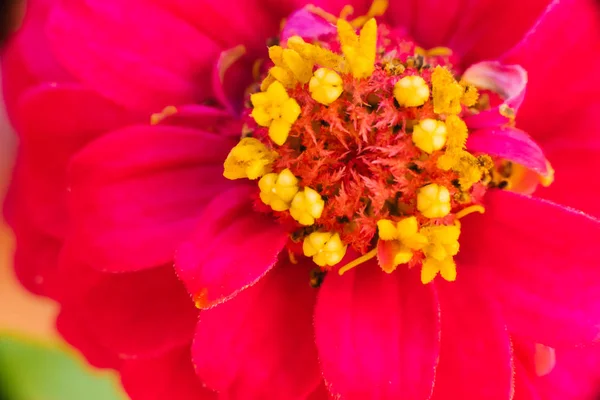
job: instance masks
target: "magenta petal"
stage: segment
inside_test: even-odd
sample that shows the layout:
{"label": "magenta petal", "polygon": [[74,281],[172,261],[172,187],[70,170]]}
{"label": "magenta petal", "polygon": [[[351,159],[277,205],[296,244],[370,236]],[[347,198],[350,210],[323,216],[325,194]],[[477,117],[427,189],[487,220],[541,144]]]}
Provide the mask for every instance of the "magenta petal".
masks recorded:
{"label": "magenta petal", "polygon": [[200,223],[197,227],[191,239],[179,247],[176,257],[176,268],[180,277],[196,300],[197,307],[209,308],[230,298],[243,289],[253,284],[275,265],[278,256],[288,239],[288,234],[281,225],[274,220],[272,216],[256,212],[252,208],[252,193],[255,189],[250,186],[240,185],[214,198],[199,219]]}
{"label": "magenta petal", "polygon": [[471,129],[476,129],[501,126],[510,122],[511,118],[505,116],[506,112],[502,111],[507,107],[516,115],[524,98],[528,80],[527,72],[521,67],[517,65],[505,65],[495,61],[485,61],[473,65],[466,70],[463,75],[463,79],[467,82],[474,85],[478,88],[488,90],[498,94],[504,100],[503,104],[493,108],[468,117],[464,120]]}
{"label": "magenta petal", "polygon": [[459,258],[462,264],[476,266],[481,275],[482,283],[499,302],[507,322],[509,331],[529,341],[554,347],[584,343],[597,339],[600,332],[600,254],[597,250],[597,243],[600,236],[600,222],[582,213],[542,200],[505,191],[496,190],[488,192],[485,204],[486,214],[470,216],[464,219]]}
{"label": "magenta petal", "polygon": [[308,285],[311,261],[304,261],[299,265],[283,264],[274,269],[255,285],[241,293],[233,299],[212,309],[201,312],[193,347],[193,359],[199,375],[209,387],[218,391],[223,398],[242,399],[304,399],[320,385],[322,380],[319,369],[313,335],[312,315],[317,291]]}
{"label": "magenta petal", "polygon": [[[527,95],[520,111],[518,124],[536,138],[542,138],[557,131],[557,127],[563,127],[569,113],[578,116],[584,104],[597,102],[597,96],[600,89],[600,80],[596,78],[600,65],[600,9],[596,0],[564,0],[551,2],[540,20],[519,43],[503,57],[502,62],[519,64],[528,71],[529,77]],[[581,66],[574,69],[572,63],[566,61],[574,54],[585,54],[585,60]]]}
{"label": "magenta petal", "polygon": [[553,171],[549,168],[549,164],[541,149],[531,138],[528,134],[516,128],[504,127],[506,128],[486,129],[477,130],[470,135],[467,142],[467,148],[471,151],[499,157],[519,164],[537,173],[542,177],[551,178]]}
{"label": "magenta petal", "polygon": [[434,286],[421,284],[418,271],[397,270],[391,275],[382,272],[376,262],[367,262],[341,276],[334,273],[328,274],[320,290],[315,313],[315,333],[324,378],[334,396],[349,400],[360,399],[390,399],[421,400],[429,398],[431,394],[438,357],[440,334],[439,307]]}
{"label": "magenta petal", "polygon": [[100,270],[117,272],[138,270],[171,263],[177,246],[192,232],[197,223],[205,205],[232,184],[222,177],[222,164],[232,144],[228,139],[202,131],[166,126],[134,126],[115,131],[95,141],[75,156],[70,169],[71,185],[70,210],[73,216],[72,232],[67,239],[66,248],[81,262]]}
{"label": "magenta petal", "polygon": [[441,327],[440,358],[432,400],[478,399],[495,400],[509,400],[513,391],[513,362],[512,347],[505,324],[500,313],[487,297],[475,289],[479,284],[467,269],[471,266],[459,266],[460,275],[455,282],[437,281],[436,285],[439,296],[441,313]]}
{"label": "magenta petal", "polygon": [[180,400],[218,400],[218,394],[204,387],[202,383],[195,373],[188,347],[171,351],[160,357],[150,359],[125,361],[120,370],[123,387],[131,398],[137,400],[163,400],[167,399]]}
{"label": "magenta petal", "polygon": [[311,12],[305,7],[295,12],[287,19],[280,36],[282,41],[286,41],[293,36],[299,36],[306,40],[314,40],[325,35],[335,35],[337,31],[335,26],[329,22]]}
{"label": "magenta petal", "polygon": [[158,110],[167,105],[175,105],[194,102],[210,96],[210,72],[212,63],[220,48],[210,39],[182,20],[148,2],[132,0],[126,2],[95,0],[85,2],[73,1],[64,1],[55,6],[51,14],[48,25],[51,47],[70,72],[89,86],[117,103],[131,108],[152,112]]}

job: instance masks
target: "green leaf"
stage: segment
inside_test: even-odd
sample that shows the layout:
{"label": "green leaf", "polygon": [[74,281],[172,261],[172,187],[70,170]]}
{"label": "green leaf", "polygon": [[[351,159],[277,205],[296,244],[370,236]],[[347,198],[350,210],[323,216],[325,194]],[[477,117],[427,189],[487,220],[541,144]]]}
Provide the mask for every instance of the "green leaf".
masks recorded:
{"label": "green leaf", "polygon": [[126,398],[119,387],[118,380],[114,372],[94,370],[89,366],[72,350],[65,345],[59,344],[52,346],[35,342],[12,335],[0,334],[0,399],[7,400],[125,400]]}

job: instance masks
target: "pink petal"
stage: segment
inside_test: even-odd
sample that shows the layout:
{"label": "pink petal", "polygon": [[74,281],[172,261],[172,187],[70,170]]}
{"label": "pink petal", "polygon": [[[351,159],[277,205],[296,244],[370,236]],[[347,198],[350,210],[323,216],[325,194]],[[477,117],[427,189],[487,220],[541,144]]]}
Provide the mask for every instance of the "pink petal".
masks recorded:
{"label": "pink petal", "polygon": [[597,200],[600,195],[600,180],[592,178],[592,174],[600,169],[600,147],[593,148],[593,144],[588,144],[575,141],[569,143],[557,143],[545,146],[550,161],[555,171],[555,180],[548,188],[539,188],[535,195],[540,197],[584,211],[596,217],[600,217],[600,204]]}
{"label": "pink petal", "polygon": [[513,359],[511,343],[502,316],[487,296],[477,290],[479,283],[467,270],[468,266],[459,266],[459,275],[456,282],[436,281],[441,311],[441,331],[440,356],[432,400],[477,399],[496,400],[510,400],[513,390]]}
{"label": "pink petal", "polygon": [[65,292],[71,291],[61,303],[71,311],[71,324],[76,324],[93,336],[91,340],[122,358],[144,358],[157,356],[191,342],[198,313],[192,301],[170,266],[161,267],[134,273],[110,274],[96,272],[79,265],[70,265],[63,273],[63,279],[70,279],[68,285],[75,288],[66,288]]}
{"label": "pink petal", "polygon": [[304,399],[318,387],[321,381],[313,335],[312,315],[317,291],[309,286],[309,271],[312,266],[308,260],[296,265],[284,264],[274,269],[255,285],[241,293],[233,299],[210,310],[201,312],[192,352],[198,374],[211,388],[217,390],[223,398],[252,399]]}
{"label": "pink petal", "polygon": [[600,235],[600,223],[587,215],[549,202],[505,191],[496,190],[488,192],[485,204],[486,214],[470,216],[464,220],[459,257],[462,264],[477,266],[477,270],[481,275],[482,283],[499,302],[508,325],[509,331],[533,342],[555,347],[589,342],[597,338],[600,333],[600,268],[600,253],[596,252],[597,240]]}
{"label": "pink petal", "polygon": [[176,267],[179,275],[196,301],[197,306],[201,308],[209,308],[234,296],[243,289],[253,284],[275,265],[279,253],[283,248],[288,239],[288,234],[281,225],[274,220],[272,216],[256,212],[252,208],[252,192],[257,189],[241,184],[216,197],[206,208],[190,241],[186,242],[177,250]]}
{"label": "pink petal", "polygon": [[467,142],[467,148],[471,151],[491,155],[520,164],[544,177],[551,177],[553,172],[549,168],[548,162],[541,148],[524,132],[515,128],[505,127],[503,128],[495,128],[477,130],[470,135]]}
{"label": "pink petal", "polygon": [[322,36],[329,35],[333,35],[337,34],[337,29],[333,24],[318,16],[314,13],[310,11],[305,7],[295,12],[287,19],[280,36],[282,41],[286,41],[293,36],[299,36],[306,40],[314,40]]}
{"label": "pink petal", "polygon": [[138,270],[171,263],[177,246],[190,234],[198,222],[205,205],[219,193],[230,186],[230,182],[222,178],[222,163],[232,145],[229,140],[203,131],[167,126],[133,126],[113,132],[94,142],[76,156],[71,165],[70,208],[73,218],[73,226],[66,245],[79,261],[100,270],[117,272]]}
{"label": "pink petal", "polygon": [[497,94],[504,100],[502,104],[492,108],[492,109],[467,117],[465,121],[471,129],[475,129],[496,127],[508,124],[513,120],[501,114],[504,107],[508,107],[516,114],[524,98],[528,80],[527,72],[521,67],[517,65],[504,65],[498,62],[484,61],[471,66],[464,73],[462,79],[480,89],[489,90]]}
{"label": "pink petal", "polygon": [[86,84],[117,103],[136,109],[152,112],[159,110],[165,106],[199,101],[210,96],[210,72],[212,63],[220,48],[210,39],[182,20],[156,6],[140,0],[132,0],[127,2],[94,0],[83,3],[75,1],[64,1],[54,8],[49,20],[49,33],[52,48],[68,70]]}
{"label": "pink petal", "polygon": [[324,377],[332,394],[348,400],[365,398],[420,400],[430,398],[437,362],[440,336],[439,307],[434,285],[421,285],[419,271],[400,269],[391,274],[383,273],[374,260],[351,270],[342,276],[332,273],[328,274],[320,290],[315,313],[315,335]]}
{"label": "pink petal", "polygon": [[204,387],[200,379],[196,376],[192,362],[189,348],[179,348],[159,357],[143,360],[129,360],[124,362],[120,370],[123,386],[128,395],[134,400],[163,400],[167,399],[184,400],[218,400],[218,394]]}
{"label": "pink petal", "polygon": [[[519,44],[503,57],[503,62],[519,64],[529,72],[528,92],[519,115],[519,123],[522,128],[538,139],[557,131],[564,132],[562,128],[568,113],[572,112],[575,117],[585,104],[596,102],[600,84],[595,72],[600,68],[600,14],[596,0],[565,0],[551,2],[544,15]],[[574,70],[572,62],[565,62],[574,54],[585,54],[585,62]]]}

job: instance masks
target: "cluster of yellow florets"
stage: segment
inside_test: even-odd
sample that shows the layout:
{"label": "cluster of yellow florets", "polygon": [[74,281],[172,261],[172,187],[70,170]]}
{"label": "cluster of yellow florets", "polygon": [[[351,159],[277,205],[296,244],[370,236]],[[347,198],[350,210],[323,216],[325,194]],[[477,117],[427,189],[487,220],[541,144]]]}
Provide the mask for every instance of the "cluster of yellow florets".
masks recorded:
{"label": "cluster of yellow florets", "polygon": [[[302,181],[287,168],[277,172],[272,171],[277,155],[277,146],[284,146],[302,111],[302,106],[288,93],[299,86],[305,87],[316,103],[325,106],[333,104],[344,92],[344,77],[350,76],[356,80],[368,79],[377,67],[377,22],[372,18],[360,22],[361,28],[358,34],[355,25],[340,17],[336,22],[341,54],[305,41],[298,36],[291,37],[283,46],[270,46],[269,56],[273,64],[261,85],[261,91],[250,96],[252,111],[250,115],[258,126],[268,128],[268,137],[272,143],[266,144],[255,138],[244,138],[231,152],[225,163],[225,176],[230,179],[258,179],[261,201],[277,212],[287,212],[302,227],[318,226],[326,203],[316,187],[302,186]],[[473,106],[477,100],[477,89],[458,82],[448,69],[437,65],[427,80],[418,75],[405,75],[396,81],[393,88],[393,97],[401,108],[416,108],[432,103],[432,117],[417,121],[412,130],[412,144],[426,155],[436,154],[437,168],[442,171],[450,171],[457,176],[461,189],[465,191],[481,180],[487,169],[491,168],[491,159],[484,157],[476,157],[465,150],[468,130],[460,115],[464,107]],[[378,254],[381,267],[387,272],[393,272],[398,265],[411,262],[417,253],[422,263],[421,281],[428,284],[438,273],[448,280],[455,280],[456,268],[453,258],[459,250],[460,225],[458,218],[441,220],[452,214],[452,197],[447,186],[433,182],[419,188],[415,194],[415,206],[420,218],[412,216],[397,220],[381,219],[377,222],[379,246],[341,269],[341,273]],[[344,244],[338,232],[324,232],[317,228],[308,232],[303,239],[303,252],[322,268],[338,264],[344,256],[348,245]]]}

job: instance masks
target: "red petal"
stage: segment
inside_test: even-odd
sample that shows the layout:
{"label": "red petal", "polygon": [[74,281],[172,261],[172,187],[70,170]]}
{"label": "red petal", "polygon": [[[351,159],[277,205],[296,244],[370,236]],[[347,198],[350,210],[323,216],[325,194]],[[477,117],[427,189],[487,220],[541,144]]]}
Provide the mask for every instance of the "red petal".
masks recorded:
{"label": "red petal", "polygon": [[81,262],[100,270],[117,272],[138,270],[171,263],[177,246],[192,232],[206,204],[220,192],[228,188],[231,183],[222,177],[222,164],[232,144],[228,139],[204,132],[176,127],[158,126],[135,126],[116,131],[94,142],[75,157],[71,165],[71,214],[73,218],[72,233],[67,240],[68,251]]}
{"label": "red petal", "polygon": [[[51,295],[48,288],[49,280],[56,266],[57,255],[67,228],[68,218],[66,206],[67,189],[66,172],[67,165],[72,155],[93,138],[118,126],[135,120],[137,116],[127,112],[79,85],[71,84],[38,86],[24,94],[13,117],[19,132],[22,144],[6,208],[7,216],[15,232],[18,244],[15,263],[17,273],[27,287],[37,293]],[[37,249],[36,253],[30,252],[31,248]]]}
{"label": "red petal", "polygon": [[72,309],[63,306],[60,313],[57,318],[56,323],[57,330],[64,339],[81,353],[91,365],[97,368],[109,368],[118,369],[122,362],[115,352],[99,343],[94,334],[93,330],[81,323],[81,317],[76,309]]}
{"label": "red petal", "polygon": [[120,371],[123,387],[131,398],[137,400],[163,400],[167,399],[182,400],[218,400],[218,394],[204,387],[200,379],[196,376],[192,362],[189,348],[175,349],[161,357],[150,359],[125,361]]}
{"label": "red petal", "polygon": [[253,81],[252,70],[252,64],[254,60],[248,57],[246,48],[242,44],[224,51],[219,56],[212,72],[212,85],[215,96],[221,105],[232,115],[239,115],[243,108],[243,101],[244,95],[247,89]]}
{"label": "red petal", "polygon": [[[566,0],[551,2],[544,15],[516,47],[511,50],[504,58],[503,62],[519,64],[528,71],[529,79],[526,98],[519,112],[519,126],[537,138],[542,138],[554,134],[564,134],[564,121],[570,121],[566,114],[572,111],[575,117],[581,110],[583,104],[595,102],[600,88],[600,82],[596,76],[600,63],[600,12],[596,0]],[[565,62],[574,54],[586,54],[585,62],[574,71],[572,62]],[[504,29],[503,34],[508,30]]]}
{"label": "red petal", "polygon": [[436,283],[439,296],[441,312],[441,327],[440,358],[432,400],[478,399],[495,400],[510,400],[513,390],[513,358],[510,340],[502,317],[498,310],[490,303],[490,299],[476,290],[479,284],[468,272],[469,266],[459,266],[459,276],[455,282],[447,282],[439,279]]}
{"label": "red petal", "polygon": [[553,347],[588,342],[597,338],[600,332],[600,255],[597,251],[597,241],[600,236],[600,222],[582,213],[563,208],[552,203],[510,192],[496,190],[488,192],[486,199],[486,214],[470,216],[464,220],[459,257],[463,264],[476,266],[482,275],[482,282],[501,305],[510,331],[528,340]]}
{"label": "red petal", "polygon": [[204,379],[208,386],[218,391],[225,398],[264,399],[304,399],[319,386],[322,380],[319,371],[316,348],[314,343],[312,320],[316,291],[308,285],[310,262],[304,261],[302,265],[281,265],[265,276],[262,280],[233,299],[201,314],[194,341],[193,355],[198,374]]}
{"label": "red petal", "polygon": [[252,208],[251,194],[255,189],[250,186],[240,185],[213,199],[199,219],[200,223],[190,241],[185,243],[177,250],[176,267],[179,275],[195,298],[197,306],[201,308],[209,308],[234,296],[241,290],[253,284],[275,265],[279,253],[287,242],[288,234],[270,215],[255,212]]}
{"label": "red petal", "polygon": [[393,274],[383,273],[375,261],[370,261],[340,276],[333,273],[329,274],[320,290],[315,315],[316,338],[323,374],[331,392],[336,396],[349,400],[366,398],[420,400],[430,398],[437,362],[440,336],[439,309],[434,286],[421,284],[418,270],[397,269]]}
{"label": "red petal", "polygon": [[61,271],[63,279],[70,279],[68,286],[62,294],[66,296],[62,302],[75,312],[78,322],[93,335],[100,345],[125,358],[152,357],[191,342],[198,312],[192,301],[170,266],[162,267],[135,273],[109,274],[96,272],[77,265],[70,265]]}
{"label": "red petal", "polygon": [[68,82],[74,80],[57,61],[55,56],[50,49],[46,32],[46,21],[54,1],[50,0],[28,1],[23,22],[17,33],[8,41],[2,52],[3,98],[10,118],[12,119],[21,95],[29,89],[43,82]]}
{"label": "red petal", "polygon": [[117,103],[133,108],[150,112],[157,111],[168,105],[196,102],[210,95],[210,72],[212,63],[220,48],[210,39],[180,19],[152,4],[138,0],[131,0],[126,2],[93,0],[85,2],[71,1],[62,2],[53,9],[48,26],[52,48],[69,71],[87,85]]}

